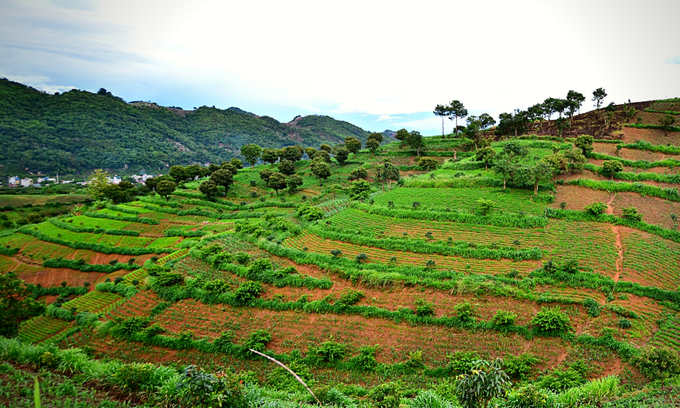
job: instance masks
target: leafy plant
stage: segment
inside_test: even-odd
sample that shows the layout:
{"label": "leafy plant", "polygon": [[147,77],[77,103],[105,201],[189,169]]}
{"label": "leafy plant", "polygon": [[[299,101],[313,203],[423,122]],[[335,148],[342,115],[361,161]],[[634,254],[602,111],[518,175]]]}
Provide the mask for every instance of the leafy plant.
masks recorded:
{"label": "leafy plant", "polygon": [[501,359],[497,359],[493,362],[479,360],[474,363],[473,367],[469,373],[460,375],[456,385],[456,389],[459,402],[466,408],[487,407],[490,401],[494,398],[504,396],[511,383],[507,374],[502,368],[502,363]]}
{"label": "leafy plant", "polygon": [[570,330],[571,328],[571,322],[568,316],[560,310],[556,308],[549,308],[543,307],[531,321],[531,325],[535,327],[540,333],[558,333]]}

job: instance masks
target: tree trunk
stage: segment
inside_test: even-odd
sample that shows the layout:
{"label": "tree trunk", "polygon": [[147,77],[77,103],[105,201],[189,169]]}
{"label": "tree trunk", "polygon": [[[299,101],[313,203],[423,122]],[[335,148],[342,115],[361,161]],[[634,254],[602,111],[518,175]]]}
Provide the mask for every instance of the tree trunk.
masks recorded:
{"label": "tree trunk", "polygon": [[536,182],[534,184],[534,196],[537,196],[538,194],[538,188],[539,184],[540,183]]}
{"label": "tree trunk", "polygon": [[445,133],[444,130],[444,116],[442,116],[442,137],[444,138]]}
{"label": "tree trunk", "polygon": [[507,189],[506,188],[506,178],[503,178],[503,190]]}

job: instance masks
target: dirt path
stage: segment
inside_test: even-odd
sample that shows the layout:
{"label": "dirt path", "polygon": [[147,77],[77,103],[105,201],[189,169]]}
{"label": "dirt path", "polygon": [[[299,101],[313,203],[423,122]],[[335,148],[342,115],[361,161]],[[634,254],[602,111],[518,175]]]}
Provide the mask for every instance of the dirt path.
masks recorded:
{"label": "dirt path", "polygon": [[[616,246],[618,254],[618,257],[615,263],[616,271],[614,278],[615,283],[618,283],[623,267],[623,260],[624,252],[620,230],[619,226],[612,224],[611,227],[616,239]],[[613,215],[614,209],[613,202],[616,197],[616,193],[614,193],[607,203],[607,214]]]}

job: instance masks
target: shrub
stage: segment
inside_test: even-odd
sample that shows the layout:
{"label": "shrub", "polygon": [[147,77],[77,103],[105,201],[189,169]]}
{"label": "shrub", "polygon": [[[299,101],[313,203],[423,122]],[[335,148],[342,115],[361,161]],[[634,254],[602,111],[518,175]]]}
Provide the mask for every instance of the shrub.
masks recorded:
{"label": "shrub", "polygon": [[503,367],[507,374],[513,379],[523,381],[529,377],[534,366],[540,362],[538,358],[528,353],[524,353],[518,356],[510,355],[506,356],[503,362]]}
{"label": "shrub", "polygon": [[583,301],[583,306],[587,308],[588,308],[588,314],[592,317],[597,317],[600,315],[601,311],[601,306],[598,302],[591,298],[588,298]]}
{"label": "shrub", "polygon": [[168,287],[178,285],[182,285],[184,282],[184,276],[179,273],[165,272],[161,272],[156,276],[155,281],[156,284],[163,287]]}
{"label": "shrub", "polygon": [[479,354],[474,351],[468,352],[458,351],[451,355],[447,355],[447,359],[449,359],[448,367],[452,373],[452,374],[457,375],[466,374],[470,372],[474,365],[476,361],[480,360]]}
{"label": "shrub", "polygon": [[329,252],[333,255],[332,256],[336,258],[342,255],[342,251],[341,251],[337,249],[334,249]]}
{"label": "shrub", "polygon": [[251,258],[251,256],[247,253],[243,252],[239,252],[235,254],[235,258],[238,263],[242,265],[246,265],[250,262]]}
{"label": "shrub", "polygon": [[632,321],[626,318],[621,318],[617,323],[617,325],[621,328],[626,329],[631,327],[632,325]]}
{"label": "shrub", "polygon": [[637,221],[642,221],[643,217],[643,215],[639,213],[637,208],[635,207],[626,207],[622,208],[622,210],[623,214],[622,215],[623,218],[629,219]]}
{"label": "shrub", "polygon": [[535,327],[539,332],[546,333],[554,333],[563,332],[571,329],[571,323],[569,317],[562,311],[556,308],[549,308],[543,307],[531,321],[531,325]]}
{"label": "shrub", "polygon": [[347,305],[354,305],[366,297],[362,291],[352,290],[351,289],[344,292],[341,296],[338,302]]}
{"label": "shrub", "polygon": [[342,360],[346,357],[347,353],[347,346],[343,344],[331,341],[327,341],[323,343],[322,342],[321,346],[313,350],[313,353],[318,357],[321,362],[330,363],[334,363]]}
{"label": "shrub", "polygon": [[258,330],[251,333],[248,339],[244,344],[244,348],[251,349],[262,352],[265,350],[266,346],[272,339],[272,335],[266,330]]}
{"label": "shrub", "polygon": [[418,299],[415,301],[416,309],[416,313],[417,315],[422,317],[429,316],[434,316],[435,313],[434,304],[428,302],[423,299]]}
{"label": "shrub", "polygon": [[511,312],[502,310],[498,310],[494,317],[492,318],[492,322],[497,325],[502,326],[510,326],[514,325],[515,321],[516,321],[517,315]]}
{"label": "shrub", "polygon": [[469,323],[474,321],[474,310],[472,304],[466,301],[467,302],[457,304],[454,308],[455,311],[459,320],[464,323]]}
{"label": "shrub", "polygon": [[642,349],[639,356],[634,359],[634,364],[644,376],[652,380],[662,380],[680,373],[680,357],[677,350],[669,348],[658,348],[649,346]]}
{"label": "shrub", "polygon": [[349,365],[353,370],[360,371],[370,371],[374,369],[377,365],[377,361],[375,358],[375,354],[377,350],[377,346],[362,346],[359,350],[359,354],[348,361]]}
{"label": "shrub", "polygon": [[116,372],[111,374],[112,381],[118,384],[122,389],[133,392],[137,392],[145,385],[153,383],[153,380],[156,375],[156,369],[154,365],[150,363],[133,363],[121,365]]}
{"label": "shrub", "polygon": [[578,386],[586,382],[586,380],[580,372],[572,368],[562,369],[558,368],[539,378],[538,383],[541,388],[547,389],[558,392],[560,391]]}
{"label": "shrub", "polygon": [[520,388],[515,391],[508,394],[508,408],[523,408],[527,407],[536,408],[546,408],[553,407],[554,405],[549,394],[534,384],[530,384]]}
{"label": "shrub", "polygon": [[482,406],[486,407],[493,398],[504,396],[507,390],[511,385],[508,375],[503,371],[501,359],[498,359],[493,362],[481,361],[477,361],[470,373],[466,374],[460,376],[456,385],[456,389],[459,402],[466,408],[470,408]]}
{"label": "shrub", "polygon": [[595,202],[585,206],[586,207],[584,209],[588,212],[595,215],[599,215],[604,213],[608,207],[606,204],[599,202]]}
{"label": "shrub", "polygon": [[479,206],[479,210],[481,215],[488,215],[491,211],[493,209],[494,203],[492,200],[484,199],[480,199],[476,201]]}
{"label": "shrub", "polygon": [[262,293],[263,289],[261,283],[252,281],[248,281],[243,283],[236,289],[235,294],[235,299],[240,303],[245,303],[249,301],[254,299]]}
{"label": "shrub", "polygon": [[368,259],[368,256],[364,253],[360,253],[356,255],[356,260],[358,263],[362,263],[364,261]]}
{"label": "shrub", "polygon": [[418,163],[418,166],[422,169],[428,171],[432,171],[437,169],[438,165],[437,161],[435,159],[428,157],[421,157]]}
{"label": "shrub", "polygon": [[181,393],[182,406],[203,407],[226,406],[236,408],[244,408],[247,406],[242,387],[237,378],[233,375],[222,373],[218,376],[206,373],[194,365],[189,365],[183,371],[176,386]]}
{"label": "shrub", "polygon": [[400,403],[400,395],[401,387],[398,383],[388,382],[389,383],[382,384],[372,388],[367,396],[376,408],[398,408]]}

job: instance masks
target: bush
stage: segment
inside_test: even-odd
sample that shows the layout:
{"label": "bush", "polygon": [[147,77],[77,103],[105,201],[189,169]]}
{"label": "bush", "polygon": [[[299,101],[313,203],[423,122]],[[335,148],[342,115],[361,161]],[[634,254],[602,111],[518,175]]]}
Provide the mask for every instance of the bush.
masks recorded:
{"label": "bush", "polygon": [[266,346],[272,339],[272,335],[266,330],[258,330],[251,333],[248,339],[244,344],[244,348],[251,349],[262,352],[265,350]]}
{"label": "bush", "polygon": [[262,285],[258,282],[248,281],[243,283],[236,289],[235,293],[235,297],[236,301],[242,304],[254,299],[261,294],[263,290]]}
{"label": "bush", "polygon": [[472,408],[480,406],[486,407],[491,400],[505,395],[507,390],[511,385],[508,375],[503,371],[501,359],[498,359],[493,362],[481,361],[475,362],[473,369],[467,374],[460,376],[456,385],[456,389],[459,402],[466,408]]}
{"label": "bush", "polygon": [[523,381],[529,377],[534,366],[540,362],[538,358],[530,354],[524,353],[519,356],[509,355],[503,360],[503,367],[507,374],[513,379]]}
{"label": "bush", "polygon": [[400,403],[400,396],[401,386],[397,383],[389,382],[377,386],[371,389],[368,395],[368,397],[375,407],[380,408],[398,408]]}
{"label": "bush", "polygon": [[445,399],[432,390],[422,391],[410,402],[409,407],[412,408],[454,408],[455,406],[450,402]]}
{"label": "bush", "polygon": [[637,221],[642,221],[643,217],[643,215],[639,213],[637,208],[635,207],[626,207],[622,208],[622,210],[623,214],[622,215],[623,218],[629,219]]}
{"label": "bush", "polygon": [[235,254],[235,258],[238,263],[242,265],[246,265],[250,262],[251,258],[251,256],[247,253],[243,252],[239,252]]}
{"label": "bush", "polygon": [[352,290],[351,289],[344,292],[341,296],[338,302],[347,305],[353,305],[358,303],[362,299],[366,297],[362,291]]}
{"label": "bush", "polygon": [[435,312],[434,304],[428,302],[423,299],[418,299],[415,301],[416,309],[416,315],[423,317],[430,316],[434,316]]}
{"label": "bush", "polygon": [[632,321],[626,318],[621,318],[617,323],[617,325],[621,328],[626,329],[632,327]]}
{"label": "bush", "polygon": [[479,206],[481,216],[482,215],[488,215],[491,211],[493,209],[494,203],[492,200],[484,199],[480,199],[476,201]]}
{"label": "bush", "polygon": [[178,285],[182,285],[184,282],[184,277],[181,273],[164,272],[160,272],[155,278],[155,283],[160,286],[165,287],[169,287]]}
{"label": "bush", "polygon": [[312,351],[314,355],[318,358],[320,362],[329,363],[334,363],[338,362],[342,360],[346,357],[347,353],[347,346],[343,344],[331,341],[327,341],[323,343],[317,348]]}
{"label": "bush", "polygon": [[595,202],[585,206],[586,207],[584,209],[588,212],[595,215],[599,215],[604,213],[607,209],[609,207],[605,204],[600,202]]}
{"label": "bush", "polygon": [[536,328],[540,333],[557,333],[567,331],[571,329],[571,323],[569,317],[562,311],[556,308],[549,308],[543,307],[532,320],[530,324]]}
{"label": "bush", "polygon": [[651,380],[664,380],[669,377],[680,374],[680,357],[677,350],[669,348],[658,348],[650,346],[642,349],[639,356],[634,359],[634,364],[643,375]]}
{"label": "bush", "polygon": [[508,408],[549,408],[555,406],[551,400],[552,396],[547,393],[534,384],[530,384],[516,390],[508,394]]}
{"label": "bush", "polygon": [[492,322],[497,325],[502,326],[510,326],[514,325],[515,321],[516,321],[517,315],[511,312],[502,310],[498,310],[494,317],[492,318]]}
{"label": "bush", "polygon": [[370,371],[374,369],[378,364],[375,358],[375,354],[377,350],[377,346],[362,346],[359,350],[359,354],[348,361],[349,366],[354,370],[359,371]]}
{"label": "bush", "polygon": [[470,303],[466,301],[466,302],[455,305],[454,308],[455,311],[459,320],[464,323],[470,323],[474,321],[474,315],[475,315],[473,307]]}

